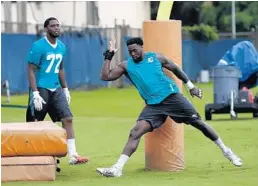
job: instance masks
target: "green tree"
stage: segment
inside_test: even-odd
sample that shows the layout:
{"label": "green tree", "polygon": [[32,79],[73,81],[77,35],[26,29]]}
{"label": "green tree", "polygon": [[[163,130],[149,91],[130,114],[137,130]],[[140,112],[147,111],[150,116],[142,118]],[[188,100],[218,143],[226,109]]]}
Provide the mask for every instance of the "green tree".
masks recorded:
{"label": "green tree", "polygon": [[[170,18],[171,19],[181,20],[183,26],[190,26],[199,25],[202,23],[214,27],[220,32],[231,32],[232,22],[231,10],[232,2],[230,1],[186,1],[175,1],[173,7]],[[258,29],[258,1],[247,2],[249,1],[235,1],[236,11],[236,32],[249,31],[254,28]],[[156,19],[157,12],[159,4],[159,1],[152,1],[151,4],[151,11],[152,19]]]}
{"label": "green tree", "polygon": [[202,23],[203,24],[191,26],[185,26],[183,27],[183,31],[190,33],[192,39],[205,42],[208,42],[219,39],[216,28],[214,27],[209,26]]}
{"label": "green tree", "polygon": [[[251,28],[257,28],[258,22],[258,2],[254,2],[240,1],[242,2],[237,2],[235,3],[236,9],[236,28],[237,32],[246,31],[250,31]],[[232,23],[232,14],[231,10],[232,6],[231,2],[226,2],[223,1],[219,2],[212,2],[212,6],[216,9],[215,18],[216,16],[216,24],[211,26],[216,26],[216,28],[220,31],[225,32],[229,32],[231,31]],[[209,6],[202,6],[201,12],[200,14],[203,22],[207,21],[203,18],[208,17],[212,17],[213,20],[214,18],[214,10]]]}
{"label": "green tree", "polygon": [[201,7],[200,16],[200,22],[211,26],[216,26],[216,9],[213,5],[212,2],[204,2]]}

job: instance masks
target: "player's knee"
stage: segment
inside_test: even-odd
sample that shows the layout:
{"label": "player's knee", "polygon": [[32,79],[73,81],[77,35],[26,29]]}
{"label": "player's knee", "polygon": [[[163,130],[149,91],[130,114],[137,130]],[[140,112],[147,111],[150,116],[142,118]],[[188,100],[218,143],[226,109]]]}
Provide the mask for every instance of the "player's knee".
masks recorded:
{"label": "player's knee", "polygon": [[133,127],[130,132],[130,139],[137,140],[139,140],[143,135],[152,130],[151,126],[145,121],[138,121],[136,125],[136,126]]}
{"label": "player's knee", "polygon": [[131,129],[130,134],[130,138],[136,140],[140,138],[141,136],[139,134],[139,129],[138,129],[134,127],[134,128]]}
{"label": "player's knee", "polygon": [[72,124],[73,120],[73,118],[71,117],[66,117],[68,118],[64,118],[60,120],[65,124]]}
{"label": "player's knee", "polygon": [[193,126],[201,131],[205,133],[211,129],[211,126],[210,126],[203,121],[204,120],[199,119],[197,120],[191,124]]}
{"label": "player's knee", "polygon": [[194,120],[192,123],[191,121],[191,125],[195,127],[196,128],[201,129],[205,128],[206,124],[204,123],[205,122],[200,119],[198,119]]}

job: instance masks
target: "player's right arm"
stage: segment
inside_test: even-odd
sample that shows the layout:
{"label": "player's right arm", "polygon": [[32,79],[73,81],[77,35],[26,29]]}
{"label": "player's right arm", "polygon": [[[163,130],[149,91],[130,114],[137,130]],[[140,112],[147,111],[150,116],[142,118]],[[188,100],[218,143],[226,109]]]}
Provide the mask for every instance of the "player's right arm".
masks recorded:
{"label": "player's right arm", "polygon": [[122,76],[125,72],[126,66],[126,61],[124,61],[118,64],[115,68],[111,69],[110,70],[111,61],[114,55],[117,51],[119,49],[115,49],[115,43],[116,41],[114,37],[110,42],[109,40],[109,45],[108,50],[104,53],[105,59],[105,61],[102,67],[101,74],[101,79],[105,81],[112,81],[117,79]]}
{"label": "player's right arm", "polygon": [[119,78],[124,74],[125,70],[125,66],[126,62],[125,61],[118,64],[115,68],[111,69],[110,68],[111,61],[109,60],[105,60],[104,64],[101,71],[101,79],[105,81],[111,81],[115,80]]}
{"label": "player's right arm", "polygon": [[38,91],[37,88],[35,74],[35,72],[39,67],[42,54],[40,46],[39,47],[38,43],[33,43],[33,44],[29,52],[27,57],[28,67],[28,77],[30,88],[34,91]]}
{"label": "player's right arm", "polygon": [[37,88],[36,83],[35,72],[38,67],[36,65],[32,64],[29,63],[28,66],[28,75],[29,85],[33,91],[38,91]]}
{"label": "player's right arm", "polygon": [[41,50],[37,43],[34,43],[31,48],[27,57],[28,67],[28,77],[30,88],[32,89],[33,93],[33,102],[36,110],[40,111],[43,107],[43,104],[47,104],[46,103],[42,97],[41,97],[37,88],[36,80],[35,76],[35,72],[39,67],[42,54]]}

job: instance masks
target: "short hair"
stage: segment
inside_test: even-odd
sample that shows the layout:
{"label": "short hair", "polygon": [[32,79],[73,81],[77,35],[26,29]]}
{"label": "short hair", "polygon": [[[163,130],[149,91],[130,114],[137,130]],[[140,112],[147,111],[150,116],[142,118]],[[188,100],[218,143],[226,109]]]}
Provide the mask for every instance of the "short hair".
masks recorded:
{"label": "short hair", "polygon": [[46,28],[49,24],[49,22],[53,20],[57,20],[58,22],[57,18],[53,17],[49,17],[49,18],[45,20],[44,24],[44,28]]}
{"label": "short hair", "polygon": [[142,46],[143,46],[143,42],[142,38],[138,37],[133,37],[135,38],[132,38],[128,40],[127,41],[126,43],[128,47],[128,45],[136,44]]}

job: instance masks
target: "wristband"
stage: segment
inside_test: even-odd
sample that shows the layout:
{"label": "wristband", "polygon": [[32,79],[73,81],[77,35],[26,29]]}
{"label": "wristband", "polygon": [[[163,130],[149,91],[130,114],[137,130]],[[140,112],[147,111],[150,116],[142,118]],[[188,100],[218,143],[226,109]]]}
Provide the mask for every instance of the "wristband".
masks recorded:
{"label": "wristband", "polygon": [[107,59],[108,60],[112,60],[113,57],[115,53],[114,51],[110,52],[108,49],[105,53],[102,54],[105,56],[105,61]]}
{"label": "wristband", "polygon": [[189,80],[186,84],[186,86],[189,87],[187,88],[191,90],[192,89],[195,87],[193,83]]}

